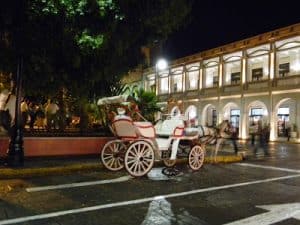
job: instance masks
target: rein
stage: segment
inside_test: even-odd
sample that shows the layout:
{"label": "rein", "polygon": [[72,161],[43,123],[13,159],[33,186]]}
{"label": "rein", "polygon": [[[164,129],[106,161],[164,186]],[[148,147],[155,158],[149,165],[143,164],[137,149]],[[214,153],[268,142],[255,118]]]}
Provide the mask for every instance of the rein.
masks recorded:
{"label": "rein", "polygon": [[11,93],[10,92],[8,96],[7,97],[7,98],[5,102],[5,104],[6,106],[9,101],[11,96]]}

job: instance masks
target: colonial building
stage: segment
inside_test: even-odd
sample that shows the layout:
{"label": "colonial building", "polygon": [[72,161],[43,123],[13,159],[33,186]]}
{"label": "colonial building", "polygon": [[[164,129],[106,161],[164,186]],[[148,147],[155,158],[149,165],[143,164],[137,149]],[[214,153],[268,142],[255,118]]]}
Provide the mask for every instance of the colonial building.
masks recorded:
{"label": "colonial building", "polygon": [[167,107],[170,114],[184,114],[187,119],[199,124],[213,126],[225,119],[229,119],[239,131],[239,137],[244,139],[249,137],[249,129],[250,125],[259,121],[266,125],[270,125],[270,140],[286,140],[286,129],[290,128],[293,140],[299,141],[300,113],[300,23],[290,26],[216,48],[178,59],[170,63],[169,68],[163,71],[153,68],[148,68],[142,72],[142,84],[146,90],[151,90],[157,93],[161,105]]}

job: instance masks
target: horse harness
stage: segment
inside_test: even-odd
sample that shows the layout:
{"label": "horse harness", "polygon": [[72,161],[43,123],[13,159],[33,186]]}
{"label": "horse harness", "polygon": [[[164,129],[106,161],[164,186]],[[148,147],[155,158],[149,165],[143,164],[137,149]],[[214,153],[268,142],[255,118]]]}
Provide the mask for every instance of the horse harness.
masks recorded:
{"label": "horse harness", "polygon": [[5,104],[6,106],[9,101],[11,96],[11,93],[9,93],[5,102]]}

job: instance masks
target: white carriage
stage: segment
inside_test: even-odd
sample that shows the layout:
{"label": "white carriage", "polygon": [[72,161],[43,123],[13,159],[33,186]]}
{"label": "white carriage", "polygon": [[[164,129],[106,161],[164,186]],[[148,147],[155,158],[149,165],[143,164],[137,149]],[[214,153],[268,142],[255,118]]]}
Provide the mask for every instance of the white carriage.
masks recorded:
{"label": "white carriage", "polygon": [[139,121],[137,122],[132,120],[132,118],[123,114],[115,116],[111,124],[112,131],[117,138],[106,143],[101,152],[101,159],[104,166],[111,171],[118,171],[125,167],[129,174],[135,177],[145,176],[152,168],[155,161],[163,160],[164,164],[167,166],[173,166],[178,158],[188,158],[188,164],[192,170],[198,170],[202,167],[204,160],[204,149],[198,141],[198,133],[193,131],[191,132],[185,128],[183,119],[179,118],[169,118],[161,122],[155,126],[149,122]]}

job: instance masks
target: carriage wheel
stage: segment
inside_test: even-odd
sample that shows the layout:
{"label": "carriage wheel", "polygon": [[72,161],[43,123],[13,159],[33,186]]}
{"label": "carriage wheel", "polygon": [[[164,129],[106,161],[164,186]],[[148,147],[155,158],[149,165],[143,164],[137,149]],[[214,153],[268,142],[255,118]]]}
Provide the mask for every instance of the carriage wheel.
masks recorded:
{"label": "carriage wheel", "polygon": [[164,159],[163,162],[166,167],[173,167],[176,163],[176,159],[174,160],[168,159]]}
{"label": "carriage wheel", "polygon": [[129,146],[126,152],[124,160],[125,167],[129,174],[135,177],[140,177],[146,175],[152,168],[154,164],[154,152],[152,146],[148,143],[144,141],[136,141]]}
{"label": "carriage wheel", "polygon": [[104,166],[109,170],[114,171],[118,171],[124,168],[124,155],[126,150],[126,146],[122,141],[116,140],[114,140],[107,143],[106,143],[101,152],[101,160]]}
{"label": "carriage wheel", "polygon": [[192,170],[198,170],[202,167],[204,160],[204,151],[200,145],[195,145],[191,150],[189,153],[188,161],[189,165]]}

